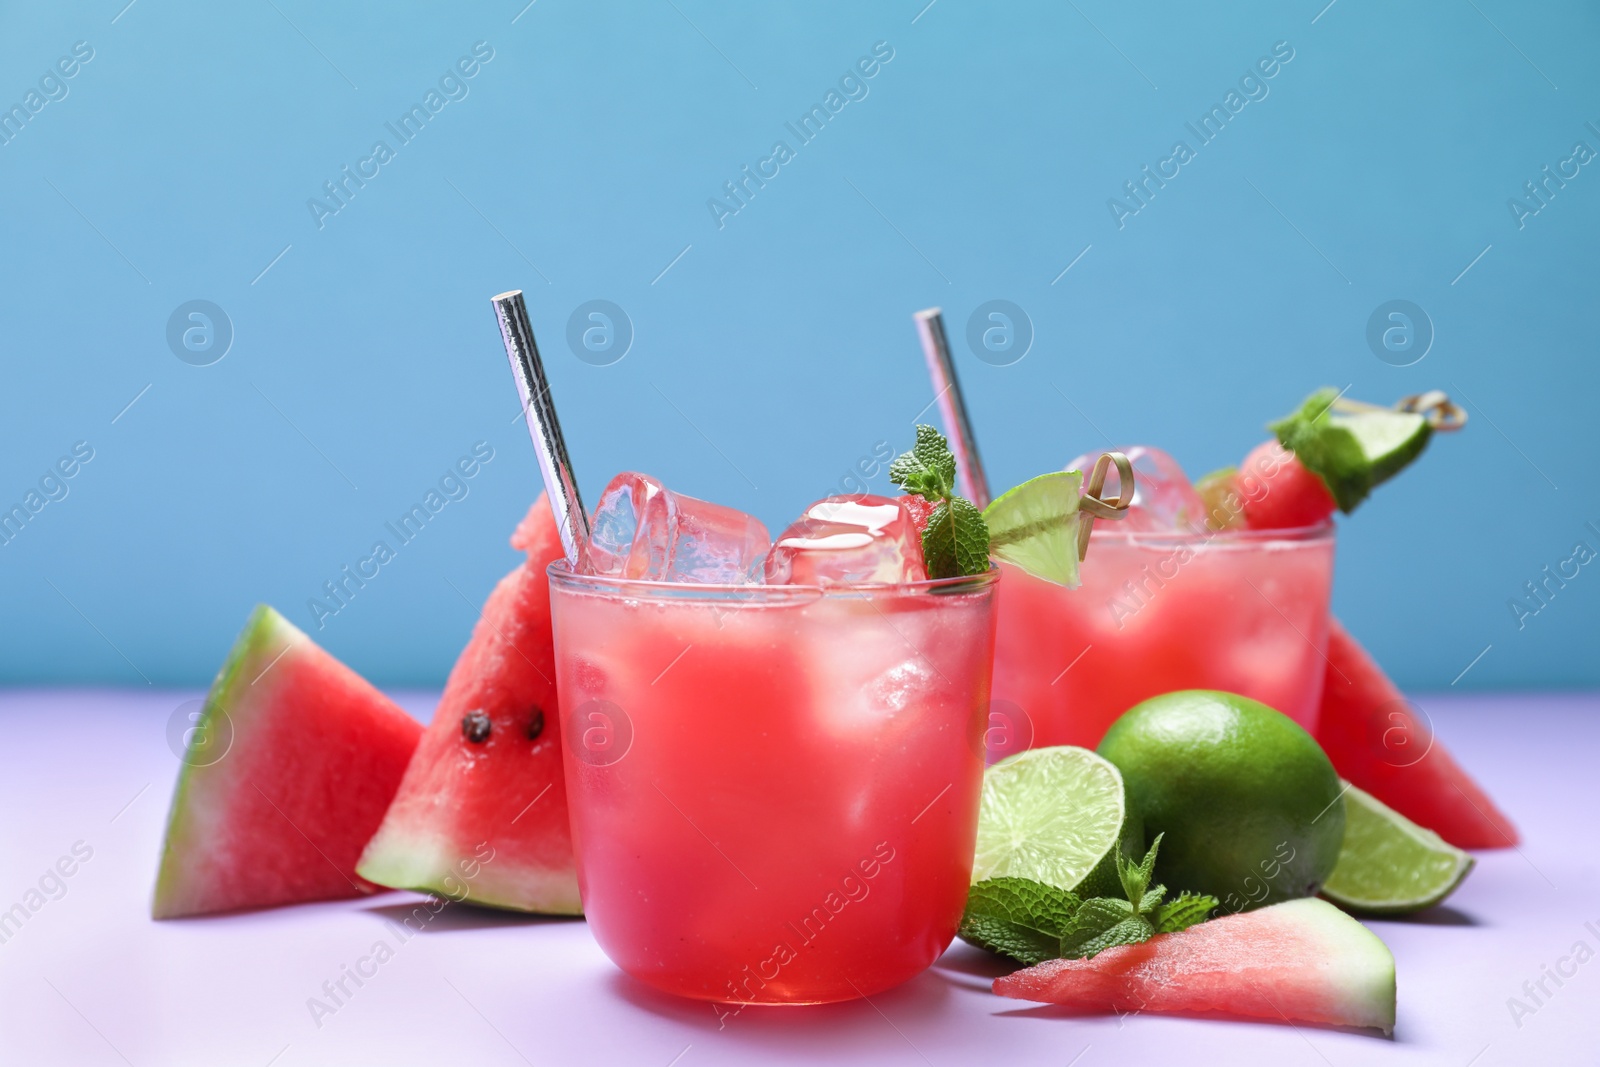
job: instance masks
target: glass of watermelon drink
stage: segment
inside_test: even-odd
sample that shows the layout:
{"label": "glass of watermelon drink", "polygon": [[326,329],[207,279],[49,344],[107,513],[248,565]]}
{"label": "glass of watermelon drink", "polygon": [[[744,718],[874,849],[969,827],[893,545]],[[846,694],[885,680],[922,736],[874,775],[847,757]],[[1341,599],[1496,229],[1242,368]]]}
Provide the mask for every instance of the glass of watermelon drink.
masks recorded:
{"label": "glass of watermelon drink", "polygon": [[[1073,744],[1094,748],[1112,722],[1134,704],[1164,692],[1187,689],[1216,689],[1245,695],[1281,711],[1313,731],[1323,686],[1335,541],[1332,522],[1272,530],[1214,529],[1207,525],[1209,508],[1173,460],[1155,448],[1127,448],[1136,473],[1135,497],[1125,522],[1095,525],[1091,539],[1095,566],[1083,570],[1081,587],[1068,591],[1004,563],[993,693],[1004,717],[1022,725],[1015,747]],[[1067,469],[1087,469],[1090,457],[1079,457]]]}
{"label": "glass of watermelon drink", "polygon": [[[1029,747],[1070,744],[1093,748],[1120,714],[1149,697],[1181,689],[1219,689],[1253,697],[1314,730],[1324,679],[1333,557],[1332,499],[1315,476],[1293,477],[1300,469],[1284,451],[1251,453],[1244,467],[1207,489],[1226,489],[1227,500],[1204,498],[1166,453],[1139,445],[1121,453],[1131,462],[1132,502],[1117,524],[1093,524],[1103,508],[1077,517],[1093,533],[1079,543],[1080,555],[1092,546],[1096,562],[1064,584],[1050,582],[1004,559],[988,749],[991,762]],[[959,472],[979,507],[987,506],[986,479],[938,308],[929,308],[914,317]],[[1083,487],[1086,497],[1100,488],[1103,466],[1086,454],[1066,465],[1066,471],[1097,472]],[[1272,512],[1273,523],[1243,522],[1245,508]],[[1315,423],[1322,410],[1307,409],[1302,418]]]}
{"label": "glass of watermelon drink", "polygon": [[1128,708],[1154,695],[1181,689],[1216,689],[1245,695],[1284,712],[1307,729],[1314,729],[1324,678],[1334,544],[1331,524],[1290,530],[1194,533],[1097,530],[1092,539],[1095,567],[1085,569],[1082,587],[1070,592],[1005,564],[993,694],[1009,719],[1032,723],[1032,746],[1071,744],[1094,748],[1110,724]]}
{"label": "glass of watermelon drink", "polygon": [[[560,560],[550,566],[558,694],[564,730],[566,779],[583,912],[604,952],[629,975],[675,995],[731,1003],[823,1003],[870,995],[918,975],[942,953],[955,935],[970,881],[983,762],[982,719],[989,700],[998,573],[928,581],[910,514],[895,501],[870,496],[818,502],[768,549],[766,534],[727,509],[670,493],[642,475],[620,475],[602,495],[593,526],[590,565],[615,573],[582,573]],[[673,527],[637,552],[637,526],[653,520]]]}

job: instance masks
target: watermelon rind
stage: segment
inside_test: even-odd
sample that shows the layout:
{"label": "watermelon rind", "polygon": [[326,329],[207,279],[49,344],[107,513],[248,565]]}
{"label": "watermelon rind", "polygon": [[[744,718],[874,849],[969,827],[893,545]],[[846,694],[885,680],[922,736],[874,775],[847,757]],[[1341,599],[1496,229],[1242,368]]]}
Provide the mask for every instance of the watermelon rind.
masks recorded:
{"label": "watermelon rind", "polygon": [[565,916],[582,916],[582,906],[572,874],[534,872],[523,868],[502,876],[490,862],[478,866],[462,856],[457,843],[445,835],[409,834],[393,831],[377,848],[368,848],[356,870],[361,877],[384,887],[414,891],[492,909],[537,914]]}

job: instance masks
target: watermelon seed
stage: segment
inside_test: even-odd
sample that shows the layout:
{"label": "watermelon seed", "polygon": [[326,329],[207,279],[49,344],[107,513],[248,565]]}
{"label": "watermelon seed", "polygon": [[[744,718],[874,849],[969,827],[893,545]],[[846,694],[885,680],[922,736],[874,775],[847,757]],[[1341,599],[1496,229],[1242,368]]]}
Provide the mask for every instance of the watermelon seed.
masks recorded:
{"label": "watermelon seed", "polygon": [[487,715],[481,711],[472,711],[464,715],[462,721],[462,731],[467,740],[473,743],[481,743],[488,738],[491,728],[491,721]]}
{"label": "watermelon seed", "polygon": [[535,708],[527,730],[527,735],[530,740],[535,740],[541,735],[544,727],[544,714],[542,709]]}

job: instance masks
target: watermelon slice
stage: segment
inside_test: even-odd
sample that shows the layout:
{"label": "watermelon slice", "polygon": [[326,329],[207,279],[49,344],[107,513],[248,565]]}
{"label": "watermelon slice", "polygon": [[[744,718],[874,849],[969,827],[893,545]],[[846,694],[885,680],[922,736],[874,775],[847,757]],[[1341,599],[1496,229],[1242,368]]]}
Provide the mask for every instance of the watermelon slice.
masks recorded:
{"label": "watermelon slice", "polygon": [[1335,620],[1331,621],[1327,653],[1328,664],[1316,736],[1340,775],[1416,823],[1434,831],[1457,848],[1482,849],[1509,847],[1520,843],[1516,828],[1471,777],[1459,766],[1367,652]]}
{"label": "watermelon slice", "polygon": [[1313,897],[1210,920],[1178,933],[1158,935],[1143,943],[1110,948],[1089,959],[1052,960],[994,980],[993,989],[999,995],[1067,1006],[1091,1012],[1220,1012],[1233,1015],[1392,1031],[1395,1022],[1396,982],[1393,956],[1380,939],[1335,906]]}
{"label": "watermelon slice", "polygon": [[356,875],[356,861],[396,791],[423,729],[416,721],[272,609],[263,605],[254,610],[213,684],[188,745],[169,815],[152,910],[156,919],[364,895],[377,888]]}
{"label": "watermelon slice", "polygon": [[542,495],[513,535],[512,545],[527,552],[527,559],[492,591],[470,641],[449,676],[441,702],[404,776],[400,789],[357,868],[362,876],[380,884],[432,893],[487,906],[550,914],[581,914],[562,767],[561,729],[557,707],[547,565],[563,553],[549,505]]}

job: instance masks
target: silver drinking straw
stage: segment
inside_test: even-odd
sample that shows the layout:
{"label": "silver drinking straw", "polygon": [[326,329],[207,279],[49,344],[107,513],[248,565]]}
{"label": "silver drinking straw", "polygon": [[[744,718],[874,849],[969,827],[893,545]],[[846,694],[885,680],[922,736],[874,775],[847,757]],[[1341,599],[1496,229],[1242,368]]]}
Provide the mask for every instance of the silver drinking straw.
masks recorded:
{"label": "silver drinking straw", "polygon": [[[981,509],[990,503],[989,490],[962,392],[954,367],[940,308],[935,307],[916,312],[914,317],[941,413],[951,439],[950,443],[957,462],[958,481],[965,496]],[[1078,516],[1078,553],[1081,560],[1085,558],[1094,521],[1098,518],[1113,520],[1124,518],[1132,501],[1135,483],[1131,463],[1121,452],[1105,452],[1097,459],[1085,488]],[[1109,469],[1114,466],[1118,473],[1119,487],[1117,500],[1107,502],[1101,496]]]}
{"label": "silver drinking straw", "polygon": [[521,290],[514,290],[492,297],[505,349],[515,377],[546,490],[569,566],[580,574],[588,570],[589,523],[580,495]]}
{"label": "silver drinking straw", "polygon": [[914,317],[943,421],[949,434],[952,450],[956,457],[958,481],[962,494],[980,509],[990,504],[990,495],[975,436],[953,362],[940,308],[935,307],[916,312]]}

